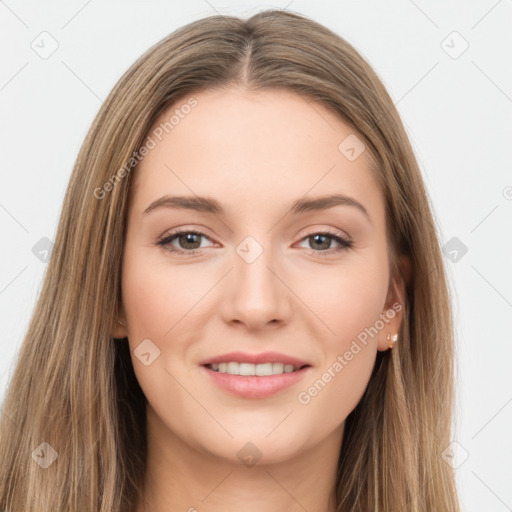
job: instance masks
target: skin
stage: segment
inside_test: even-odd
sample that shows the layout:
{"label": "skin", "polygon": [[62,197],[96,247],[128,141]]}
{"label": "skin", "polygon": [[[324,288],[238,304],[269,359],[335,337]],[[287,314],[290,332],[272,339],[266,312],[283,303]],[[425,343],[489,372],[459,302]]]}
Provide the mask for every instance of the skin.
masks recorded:
{"label": "skin", "polygon": [[[286,90],[267,90],[257,93],[235,88],[194,94],[199,104],[146,155],[135,171],[122,267],[122,310],[112,336],[128,337],[136,376],[147,399],[148,459],[145,487],[146,506],[139,502],[137,512],[173,510],[196,511],[335,511],[336,466],[346,419],[366,390],[378,350],[388,350],[387,333],[398,333],[403,314],[398,313],[348,362],[307,405],[298,401],[298,394],[309,388],[348,349],[360,333],[371,326],[395,303],[403,304],[404,286],[398,275],[390,276],[384,198],[368,167],[368,150],[351,162],[338,149],[340,142],[354,131],[324,107]],[[269,397],[258,399],[237,397],[215,386],[198,364],[203,359],[235,350],[254,353],[272,350],[298,357],[312,365],[303,380]],[[143,214],[150,203],[166,194],[213,197],[225,207],[225,216],[165,207]],[[324,211],[287,215],[291,203],[304,196],[313,197],[334,193],[347,194],[365,206],[370,219],[355,207],[342,205]],[[191,240],[176,238],[169,244],[183,251],[181,257],[156,243],[177,228],[196,229],[207,235]],[[235,251],[248,235],[255,238],[264,252],[250,264]],[[146,367],[132,352],[147,338],[160,350],[160,355]],[[354,247],[335,253],[340,245],[332,238],[316,240],[310,236],[328,229],[352,241]],[[236,453],[249,441],[262,456],[252,467],[241,462]],[[177,107],[173,105],[155,124],[168,118]],[[185,254],[200,245],[200,254]]]}

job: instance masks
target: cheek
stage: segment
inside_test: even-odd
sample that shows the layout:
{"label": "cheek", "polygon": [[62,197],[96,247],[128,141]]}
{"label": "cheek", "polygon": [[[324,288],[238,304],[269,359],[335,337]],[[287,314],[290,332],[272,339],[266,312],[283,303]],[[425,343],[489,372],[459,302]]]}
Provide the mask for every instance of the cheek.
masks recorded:
{"label": "cheek", "polygon": [[[183,391],[179,383],[186,380],[186,368],[177,363],[184,361],[188,340],[183,335],[183,330],[190,329],[187,313],[204,291],[204,287],[190,282],[190,276],[176,268],[172,268],[164,262],[155,260],[145,249],[132,251],[124,261],[122,288],[124,308],[130,329],[128,337],[134,371],[138,381],[148,401],[159,417],[166,417],[170,410],[189,411],[193,406],[187,393]],[[187,383],[187,391],[195,393],[193,383]],[[144,363],[143,353],[149,353],[148,357]]]}
{"label": "cheek", "polygon": [[[297,398],[301,414],[307,424],[306,417],[321,418],[321,429],[323,435],[339,427],[359,403],[368,385],[375,361],[376,349],[374,345],[353,344],[346,350],[341,350],[334,354],[329,363],[311,378],[298,393]],[[317,435],[313,429],[311,436]],[[315,428],[319,427],[315,421]]]}
{"label": "cheek", "polygon": [[321,366],[310,381],[305,383],[297,400],[312,414],[316,408],[318,414],[331,419],[331,426],[343,421],[358,403],[365,390],[372,372],[377,351],[377,334],[382,323],[380,319],[387,293],[388,275],[386,266],[387,262],[379,263],[379,258],[375,256],[357,264],[341,266],[329,270],[329,274],[321,281],[326,285],[319,287],[319,280],[303,280],[300,289],[300,296],[321,321],[314,336],[319,342],[323,356]]}
{"label": "cheek", "polygon": [[123,302],[130,328],[130,334],[135,338],[153,337],[160,340],[171,335],[170,331],[176,323],[183,319],[193,304],[204,292],[204,285],[201,286],[200,280],[190,279],[190,273],[180,271],[180,267],[172,267],[164,261],[145,255],[143,250],[138,253],[134,251],[126,260],[123,269]]}
{"label": "cheek", "polygon": [[346,265],[329,268],[323,275],[319,272],[314,279],[302,279],[298,288],[300,296],[304,303],[318,318],[323,329],[322,335],[317,339],[329,340],[330,352],[335,349],[341,350],[362,332],[375,324],[383,310],[387,293],[388,275],[385,265],[363,260],[353,265]]}
{"label": "cheek", "polygon": [[344,421],[360,401],[368,384],[375,362],[377,351],[377,332],[375,326],[380,317],[386,294],[386,275],[379,277],[378,273],[355,274],[347,272],[338,273],[337,277],[330,280],[329,285],[321,294],[317,288],[302,289],[304,296],[308,296],[312,309],[322,321],[315,336],[319,343],[323,358],[320,366],[303,386],[296,398],[303,408],[303,413],[322,418],[324,431],[331,431]]}

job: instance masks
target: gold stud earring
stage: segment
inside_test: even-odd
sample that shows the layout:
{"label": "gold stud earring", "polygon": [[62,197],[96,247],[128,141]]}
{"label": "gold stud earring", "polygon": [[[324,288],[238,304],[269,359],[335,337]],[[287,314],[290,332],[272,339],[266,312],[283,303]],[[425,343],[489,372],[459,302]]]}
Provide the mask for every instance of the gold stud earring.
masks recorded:
{"label": "gold stud earring", "polygon": [[390,342],[388,346],[391,350],[393,348],[394,344],[397,340],[398,338],[398,334],[391,335],[389,332],[387,335],[387,340],[390,341]]}

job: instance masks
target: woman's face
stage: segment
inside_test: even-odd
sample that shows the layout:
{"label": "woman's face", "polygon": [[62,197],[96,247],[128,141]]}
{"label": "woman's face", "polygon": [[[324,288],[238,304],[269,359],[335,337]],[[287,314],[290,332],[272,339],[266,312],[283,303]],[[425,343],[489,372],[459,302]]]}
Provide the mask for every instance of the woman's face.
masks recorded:
{"label": "woman's face", "polygon": [[[398,333],[402,287],[390,286],[384,199],[368,167],[368,153],[350,128],[322,106],[288,91],[267,90],[258,94],[235,88],[195,94],[168,109],[153,127],[151,147],[135,171],[122,268],[122,323],[113,334],[117,337],[128,336],[135,374],[148,401],[148,429],[162,443],[178,445],[238,463],[270,463],[289,459],[307,449],[339,445],[345,419],[361,398],[370,378],[377,351],[388,349],[387,334]],[[218,360],[211,369],[204,363]],[[161,127],[174,114],[171,124]],[[232,375],[239,372],[257,375]]]}

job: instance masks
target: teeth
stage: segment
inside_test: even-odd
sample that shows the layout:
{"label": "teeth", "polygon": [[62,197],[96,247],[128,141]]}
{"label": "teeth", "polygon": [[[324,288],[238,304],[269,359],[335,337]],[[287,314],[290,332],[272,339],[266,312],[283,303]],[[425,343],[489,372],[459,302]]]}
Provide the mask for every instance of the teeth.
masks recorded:
{"label": "teeth", "polygon": [[212,370],[233,375],[248,376],[263,376],[276,375],[284,373],[289,373],[298,370],[299,368],[289,364],[277,363],[269,363],[255,364],[247,363],[229,362],[227,363],[214,363],[209,366]]}

